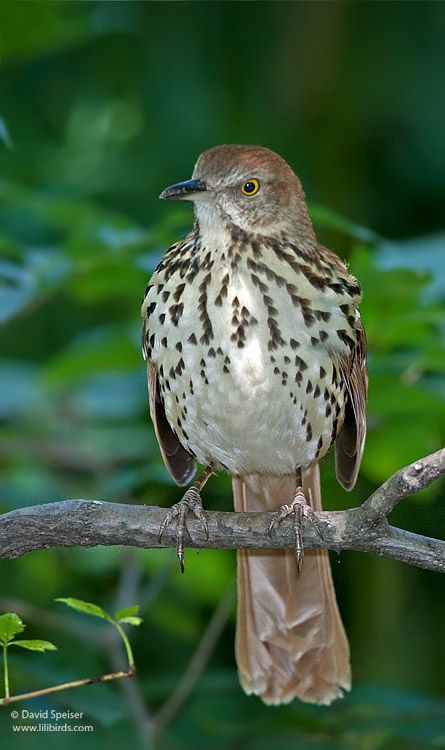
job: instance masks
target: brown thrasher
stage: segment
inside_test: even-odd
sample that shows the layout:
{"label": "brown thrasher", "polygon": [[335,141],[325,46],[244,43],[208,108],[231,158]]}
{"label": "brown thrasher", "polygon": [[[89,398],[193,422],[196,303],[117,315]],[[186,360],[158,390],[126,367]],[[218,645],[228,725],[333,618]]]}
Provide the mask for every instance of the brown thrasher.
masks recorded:
{"label": "brown thrasher", "polygon": [[[351,489],[356,480],[365,439],[367,382],[365,361],[366,341],[358,310],[360,287],[337,256],[318,243],[308,214],[300,181],[284,160],[268,149],[256,146],[226,145],[209,149],[199,157],[191,180],[168,187],[159,197],[194,201],[196,221],[192,232],[169,249],[149,281],[143,305],[143,351],[148,363],[150,410],[163,458],[176,483],[184,486],[194,475],[197,461],[208,468],[167,515],[163,526],[177,518],[178,554],[183,568],[183,537],[186,513],[191,510],[207,529],[199,492],[214,469],[224,469],[232,475],[235,511],[278,511],[272,525],[291,512],[300,515],[321,509],[318,463],[336,439],[336,474],[343,488]],[[326,705],[350,687],[349,647],[337,606],[327,551],[309,550],[299,575],[292,550],[243,551],[238,551],[238,605],[236,654],[241,685],[248,694],[257,694],[268,704],[286,703],[295,698]],[[299,565],[302,556],[300,526],[297,522],[296,549]]]}

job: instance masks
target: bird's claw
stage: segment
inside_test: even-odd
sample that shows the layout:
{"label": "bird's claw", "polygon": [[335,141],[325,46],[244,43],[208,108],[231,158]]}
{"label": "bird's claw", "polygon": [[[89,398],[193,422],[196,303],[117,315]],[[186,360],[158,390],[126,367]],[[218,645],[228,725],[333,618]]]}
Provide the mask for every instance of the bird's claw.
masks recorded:
{"label": "bird's claw", "polygon": [[162,536],[167,526],[176,520],[177,524],[177,532],[176,549],[181,571],[184,572],[184,534],[186,530],[186,516],[190,510],[202,525],[207,540],[209,536],[207,521],[203,510],[202,503],[199,491],[195,488],[191,486],[186,492],[181,500],[173,506],[167,513],[160,527],[158,538],[160,544]]}
{"label": "bird's claw", "polygon": [[322,529],[313,510],[306,500],[302,487],[298,487],[291,503],[283,505],[280,509],[274,516],[269,526],[268,532],[271,537],[273,530],[282,520],[290,515],[294,515],[294,529],[295,537],[294,548],[297,565],[297,572],[301,572],[304,553],[304,549],[302,537],[302,521],[303,517],[310,519],[314,525],[320,537],[323,539]]}

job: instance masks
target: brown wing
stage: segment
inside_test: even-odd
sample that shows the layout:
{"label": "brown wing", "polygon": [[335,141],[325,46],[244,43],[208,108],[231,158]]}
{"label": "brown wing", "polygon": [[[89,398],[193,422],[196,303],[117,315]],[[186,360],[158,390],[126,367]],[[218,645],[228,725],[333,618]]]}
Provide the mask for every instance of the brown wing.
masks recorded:
{"label": "brown wing", "polygon": [[160,394],[157,372],[153,364],[149,361],[147,367],[149,396],[150,412],[162,456],[166,466],[176,483],[181,486],[187,484],[195,474],[196,468],[196,463],[193,457],[181,444],[168,423]]}
{"label": "brown wing", "polygon": [[368,385],[367,369],[365,360],[367,347],[366,336],[360,320],[358,320],[356,329],[358,335],[356,348],[352,351],[349,357],[342,358],[339,363],[340,371],[347,388],[347,396],[344,423],[336,439],[336,475],[339,482],[346,490],[350,490],[354,487],[357,477],[363,452],[366,434],[366,409]]}

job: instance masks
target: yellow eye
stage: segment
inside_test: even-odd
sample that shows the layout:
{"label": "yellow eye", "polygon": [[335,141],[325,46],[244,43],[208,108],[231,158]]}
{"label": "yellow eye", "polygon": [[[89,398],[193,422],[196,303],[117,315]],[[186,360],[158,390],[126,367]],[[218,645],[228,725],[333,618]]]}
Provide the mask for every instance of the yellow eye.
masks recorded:
{"label": "yellow eye", "polygon": [[253,178],[244,183],[241,188],[241,192],[246,196],[250,197],[256,194],[260,188],[260,184],[258,180]]}

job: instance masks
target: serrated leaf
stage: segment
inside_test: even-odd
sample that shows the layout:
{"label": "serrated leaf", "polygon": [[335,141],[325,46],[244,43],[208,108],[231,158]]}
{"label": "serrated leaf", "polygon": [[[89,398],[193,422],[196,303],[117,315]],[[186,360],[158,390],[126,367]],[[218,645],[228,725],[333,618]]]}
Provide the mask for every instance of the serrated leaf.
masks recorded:
{"label": "serrated leaf", "polygon": [[14,613],[6,613],[0,616],[0,641],[2,644],[6,644],[13,640],[15,635],[23,631],[26,627],[18,615]]}
{"label": "serrated leaf", "polygon": [[117,621],[124,617],[138,615],[140,609],[139,605],[135,605],[127,607],[121,608],[115,612],[114,617]]}
{"label": "serrated leaf", "polygon": [[34,639],[29,640],[19,640],[13,641],[11,645],[18,646],[27,650],[43,652],[46,651],[53,651],[58,649],[54,644],[46,640]]}
{"label": "serrated leaf", "polygon": [[109,621],[110,617],[108,613],[98,605],[79,599],[71,597],[64,598],[60,597],[55,599],[55,601],[60,602],[77,611]]}
{"label": "serrated leaf", "polygon": [[136,616],[126,616],[119,618],[119,623],[125,623],[130,624],[136,626],[140,625],[143,621],[143,618]]}

